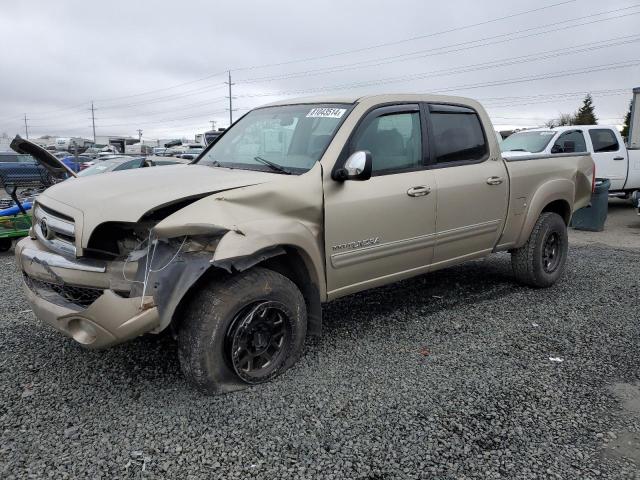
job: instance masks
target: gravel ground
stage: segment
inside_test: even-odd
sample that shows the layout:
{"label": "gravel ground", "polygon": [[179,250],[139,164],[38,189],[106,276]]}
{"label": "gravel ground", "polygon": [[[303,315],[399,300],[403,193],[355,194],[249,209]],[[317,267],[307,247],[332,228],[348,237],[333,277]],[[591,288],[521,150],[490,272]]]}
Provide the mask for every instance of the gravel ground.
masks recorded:
{"label": "gravel ground", "polygon": [[0,288],[2,292],[0,344],[0,477],[5,478],[322,478],[581,478],[640,478],[635,461],[640,462],[640,411],[638,298],[640,250],[581,245],[572,247],[567,276],[549,290],[533,290],[513,284],[508,255],[502,255],[336,301],[325,308],[325,336],[310,341],[299,364],[270,384],[223,396],[205,397],[191,389],[180,375],[175,343],[168,337],[146,337],[104,352],[85,351],[34,319],[22,296],[11,255],[0,255]]}

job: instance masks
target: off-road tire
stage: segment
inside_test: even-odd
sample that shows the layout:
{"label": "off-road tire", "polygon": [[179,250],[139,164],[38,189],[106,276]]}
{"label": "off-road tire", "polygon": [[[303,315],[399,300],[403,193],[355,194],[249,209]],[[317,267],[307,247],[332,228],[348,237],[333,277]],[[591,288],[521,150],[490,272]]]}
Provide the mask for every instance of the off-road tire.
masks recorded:
{"label": "off-road tire", "polygon": [[[541,214],[536,222],[528,240],[522,247],[511,251],[511,261],[513,271],[518,282],[533,287],[544,288],[552,285],[564,274],[568,252],[568,243],[567,228],[565,222],[557,213],[546,212]],[[556,267],[551,271],[545,270],[544,254],[545,244],[553,234],[558,241],[558,258]]]}
{"label": "off-road tire", "polygon": [[0,252],[5,252],[11,249],[12,244],[12,240],[9,238],[0,238]]}
{"label": "off-road tire", "polygon": [[[252,384],[266,382],[287,370],[297,361],[303,350],[307,325],[307,314],[304,298],[294,283],[284,276],[272,270],[257,267],[247,271],[205,281],[192,296],[183,311],[184,315],[178,327],[178,343],[180,364],[187,379],[198,388],[207,393],[223,393],[244,388]],[[273,302],[284,309],[290,325],[288,346],[274,370],[267,377],[248,380],[239,376],[235,369],[228,337],[238,321],[237,319],[248,306]]]}

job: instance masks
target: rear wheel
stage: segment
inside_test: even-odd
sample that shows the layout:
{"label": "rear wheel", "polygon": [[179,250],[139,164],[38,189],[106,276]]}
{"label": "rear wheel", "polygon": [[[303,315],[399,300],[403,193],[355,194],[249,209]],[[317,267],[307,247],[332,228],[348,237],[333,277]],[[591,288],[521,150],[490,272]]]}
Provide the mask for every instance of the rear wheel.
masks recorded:
{"label": "rear wheel", "polygon": [[539,217],[527,242],[521,248],[511,251],[512,266],[516,279],[521,283],[535,287],[548,287],[554,284],[564,273],[568,251],[568,242],[567,229],[563,220],[557,213],[545,212]]}
{"label": "rear wheel", "polygon": [[206,284],[191,298],[178,334],[180,363],[188,379],[202,390],[212,393],[221,393],[268,381],[283,372],[295,363],[302,351],[306,334],[306,307],[302,295],[294,283],[279,273],[261,268],[256,268],[249,271],[212,280]]}
{"label": "rear wheel", "polygon": [[12,240],[9,238],[0,238],[0,252],[4,252],[9,251],[12,245]]}

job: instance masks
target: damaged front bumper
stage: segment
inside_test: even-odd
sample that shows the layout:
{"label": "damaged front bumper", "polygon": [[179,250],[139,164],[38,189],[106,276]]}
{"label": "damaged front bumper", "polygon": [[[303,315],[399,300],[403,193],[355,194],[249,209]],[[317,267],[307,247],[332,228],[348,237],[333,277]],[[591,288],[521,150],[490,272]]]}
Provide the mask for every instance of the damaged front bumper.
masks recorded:
{"label": "damaged front bumper", "polygon": [[161,323],[161,317],[152,295],[134,296],[132,292],[132,282],[125,279],[136,276],[137,265],[133,263],[113,262],[103,262],[95,260],[71,260],[44,249],[36,240],[25,238],[17,244],[15,251],[18,264],[24,276],[24,284],[27,297],[37,318],[47,323],[84,346],[91,348],[103,348],[123,342],[158,328]]}

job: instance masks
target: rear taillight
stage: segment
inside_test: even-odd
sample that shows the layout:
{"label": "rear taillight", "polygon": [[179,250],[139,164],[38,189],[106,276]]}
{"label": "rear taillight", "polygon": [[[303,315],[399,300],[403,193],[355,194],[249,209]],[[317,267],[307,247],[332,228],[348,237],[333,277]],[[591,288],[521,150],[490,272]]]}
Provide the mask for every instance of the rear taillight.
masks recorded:
{"label": "rear taillight", "polygon": [[593,169],[592,186],[592,193],[595,193],[596,172],[596,166],[594,161]]}

